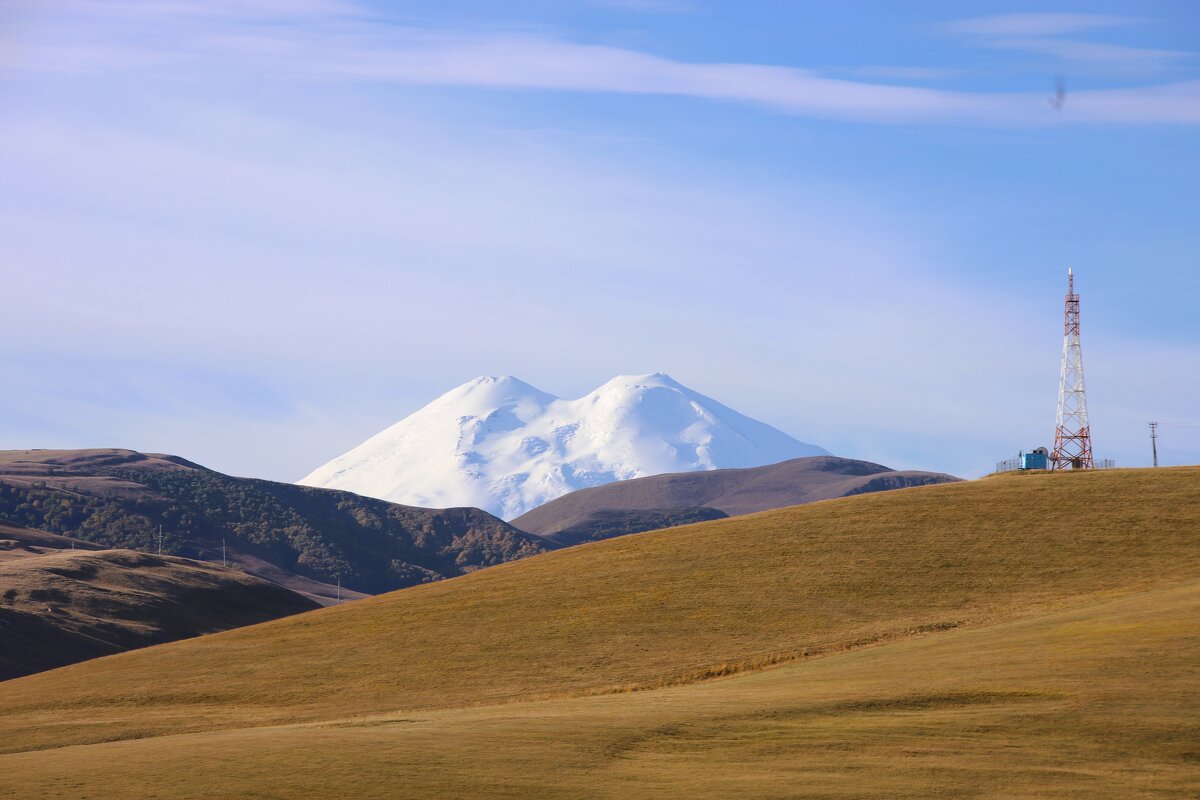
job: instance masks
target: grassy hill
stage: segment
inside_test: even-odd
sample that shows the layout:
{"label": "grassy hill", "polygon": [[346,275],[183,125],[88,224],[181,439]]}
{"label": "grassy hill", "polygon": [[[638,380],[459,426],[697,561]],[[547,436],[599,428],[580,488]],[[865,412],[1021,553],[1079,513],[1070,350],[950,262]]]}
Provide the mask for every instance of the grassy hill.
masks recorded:
{"label": "grassy hill", "polygon": [[628,534],[859,494],[958,481],[948,474],[916,471],[897,471],[871,462],[828,456],[799,458],[760,467],[663,474],[621,481],[572,492],[538,507],[513,520],[512,525],[560,544],[570,545]]}
{"label": "grassy hill", "polygon": [[104,546],[44,531],[16,526],[0,521],[0,562],[22,559],[38,555],[73,549],[86,550],[102,550]]}
{"label": "grassy hill", "polygon": [[[0,787],[20,795],[101,797],[152,779],[161,797],[190,796],[200,776],[228,794],[274,796],[528,796],[1098,797],[1183,796],[1200,778],[1197,734],[1200,596],[1200,469],[1178,469],[1003,477],[848,498],[589,544],[356,603],[203,638],[115,656],[0,684]],[[99,742],[71,750],[67,760],[53,748]]]}
{"label": "grassy hill", "polygon": [[371,800],[402,798],[713,798],[1046,798],[1195,798],[1200,779],[1199,585],[1132,594],[1110,601],[980,629],[931,634],[736,677],[659,690],[440,710],[411,711],[323,723],[225,730],[0,756],[0,793],[21,797],[105,800],[112,797],[349,797]]}
{"label": "grassy hill", "polygon": [[622,510],[602,509],[589,512],[546,534],[539,534],[552,543],[563,546],[569,546],[627,535],[725,518],[729,515],[717,509],[700,506],[639,510]]}
{"label": "grassy hill", "polygon": [[0,681],[96,657],[261,622],[317,608],[316,604],[286,589],[240,572],[176,557],[149,555],[126,550],[65,549],[61,537],[3,527],[0,531],[3,558],[0,562]]}
{"label": "grassy hill", "polygon": [[478,568],[542,552],[552,546],[476,508],[435,510],[403,506],[348,493],[223,475],[177,457],[111,449],[0,451],[0,521],[64,534],[116,548],[155,551],[161,525],[163,553],[219,561],[223,539],[231,557],[247,571],[317,597],[332,594],[334,581],[362,593],[376,593],[462,574]]}

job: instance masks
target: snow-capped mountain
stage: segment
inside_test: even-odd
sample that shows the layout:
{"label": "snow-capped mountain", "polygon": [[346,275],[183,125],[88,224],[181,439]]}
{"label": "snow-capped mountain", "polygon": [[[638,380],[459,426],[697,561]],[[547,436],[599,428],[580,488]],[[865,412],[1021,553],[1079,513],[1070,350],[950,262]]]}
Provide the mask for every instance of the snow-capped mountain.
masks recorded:
{"label": "snow-capped mountain", "polygon": [[345,490],[403,504],[430,507],[476,506],[508,520],[570,491],[626,479],[663,473],[765,465],[797,457],[829,454],[822,448],[801,442],[768,425],[749,418],[682,385],[663,373],[618,377],[578,400],[563,400],[512,377],[480,377],[453,390],[300,480],[302,485]]}

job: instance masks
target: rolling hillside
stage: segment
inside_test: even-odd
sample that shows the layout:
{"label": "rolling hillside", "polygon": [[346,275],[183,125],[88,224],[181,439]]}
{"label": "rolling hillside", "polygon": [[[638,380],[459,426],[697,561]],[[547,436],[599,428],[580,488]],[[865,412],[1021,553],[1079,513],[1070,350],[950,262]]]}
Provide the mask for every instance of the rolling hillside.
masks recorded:
{"label": "rolling hillside", "polygon": [[[671,507],[656,509],[598,509],[579,516],[560,528],[551,526],[551,533],[541,535],[548,541],[561,546],[570,546],[632,534],[727,518],[729,514],[711,507],[698,506],[694,507]],[[534,522],[547,520],[535,518]]]}
{"label": "rolling hillside", "polygon": [[[221,764],[222,786],[236,795],[273,770],[288,776],[276,797],[301,797],[323,788],[365,796],[418,796],[439,787],[466,797],[496,770],[495,796],[649,796],[666,786],[779,796],[777,781],[811,772],[810,796],[834,796],[837,776],[880,775],[879,783],[842,783],[844,796],[978,796],[967,790],[1022,770],[1019,785],[1040,792],[1038,774],[1065,787],[1114,787],[1107,796],[1137,796],[1144,785],[1167,797],[1195,775],[1197,594],[1200,577],[1200,469],[1175,469],[1004,477],[853,497],[600,542],[289,619],[121,655],[0,684],[0,748],[20,755],[0,757],[0,787],[65,793],[70,781],[54,747],[112,741],[72,752],[71,759],[104,764],[102,788],[163,774],[174,758]],[[785,777],[756,779],[771,764]],[[385,780],[407,770],[402,788]]]}
{"label": "rolling hillside", "polygon": [[0,529],[0,544],[8,557],[0,560],[0,681],[97,657],[270,620],[316,608],[317,604],[275,584],[232,570],[182,558],[149,555],[126,550],[66,549],[60,537],[5,528]]}
{"label": "rolling hillside", "polygon": [[957,481],[952,475],[917,471],[895,471],[878,464],[826,455],[794,459],[761,467],[664,474],[618,482],[573,492],[532,510],[512,521],[513,526],[566,545],[727,516],[733,516],[851,495]]}
{"label": "rolling hillside", "polygon": [[659,690],[398,713],[320,723],[222,730],[0,756],[0,792],[10,796],[88,800],[142,796],[170,799],[202,796],[287,798],[348,797],[370,800],[445,798],[598,798],[612,800],[664,798],[912,798],[1144,798],[1192,800],[1200,783],[1200,674],[1200,583],[1143,592],[987,627],[927,634],[737,677]]}
{"label": "rolling hillside", "polygon": [[16,526],[0,521],[0,562],[16,560],[44,554],[74,549],[85,550],[102,550],[104,546],[44,531]]}
{"label": "rolling hillside", "polygon": [[155,551],[161,525],[163,553],[219,561],[223,539],[230,559],[247,571],[327,603],[336,593],[335,581],[362,596],[449,577],[551,549],[551,545],[472,507],[437,510],[396,505],[347,493],[223,475],[177,457],[110,449],[63,451],[44,450],[0,451],[0,521],[72,536],[109,547]]}

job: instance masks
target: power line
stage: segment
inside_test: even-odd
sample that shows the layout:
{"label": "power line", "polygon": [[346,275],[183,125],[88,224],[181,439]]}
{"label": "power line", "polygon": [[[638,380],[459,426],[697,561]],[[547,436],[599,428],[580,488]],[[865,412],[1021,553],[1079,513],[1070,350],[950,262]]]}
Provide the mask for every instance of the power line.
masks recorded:
{"label": "power line", "polygon": [[1153,466],[1158,468],[1157,445],[1157,430],[1160,423],[1152,421],[1149,422],[1150,436],[1152,444],[1153,460]]}

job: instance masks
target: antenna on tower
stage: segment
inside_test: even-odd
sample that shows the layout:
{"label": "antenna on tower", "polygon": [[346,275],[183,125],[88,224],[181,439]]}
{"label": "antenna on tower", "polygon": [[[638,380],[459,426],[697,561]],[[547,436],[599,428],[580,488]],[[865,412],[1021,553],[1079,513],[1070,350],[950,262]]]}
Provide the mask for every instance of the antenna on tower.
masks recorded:
{"label": "antenna on tower", "polygon": [[1049,460],[1052,470],[1094,469],[1090,428],[1088,418],[1080,336],[1080,297],[1074,290],[1072,269],[1068,267],[1068,289],[1064,304],[1064,336],[1054,450]]}

